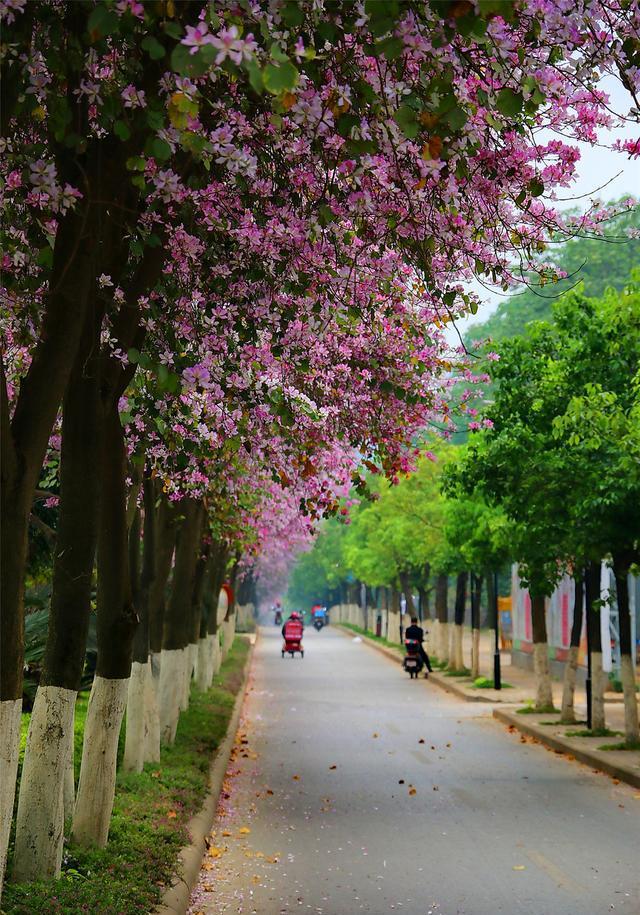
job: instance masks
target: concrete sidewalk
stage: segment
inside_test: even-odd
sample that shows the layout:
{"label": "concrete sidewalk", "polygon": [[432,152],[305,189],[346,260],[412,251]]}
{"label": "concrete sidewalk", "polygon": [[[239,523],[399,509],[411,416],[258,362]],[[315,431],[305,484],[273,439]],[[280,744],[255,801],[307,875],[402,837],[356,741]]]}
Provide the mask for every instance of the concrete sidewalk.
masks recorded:
{"label": "concrete sidewalk", "polygon": [[[601,746],[621,743],[623,739],[621,735],[624,729],[624,707],[621,695],[609,691],[606,697],[606,724],[609,729],[620,734],[606,737],[566,736],[573,731],[585,731],[586,696],[583,688],[576,688],[575,703],[576,715],[581,724],[560,725],[559,712],[548,714],[519,714],[517,709],[533,704],[535,696],[535,674],[512,665],[509,652],[501,652],[501,669],[503,683],[511,684],[511,688],[500,690],[474,688],[470,677],[451,677],[440,671],[434,671],[429,677],[430,681],[465,701],[492,703],[493,716],[509,728],[537,741],[555,751],[566,755],[622,781],[640,788],[640,750],[600,750]],[[493,677],[493,655],[491,633],[483,632],[481,636],[480,671],[483,676]],[[401,649],[385,645],[373,637],[357,634],[365,642],[399,663],[403,657]],[[553,681],[554,705],[560,710],[562,694],[562,683]],[[351,629],[337,625],[344,634],[354,637],[356,633]]]}

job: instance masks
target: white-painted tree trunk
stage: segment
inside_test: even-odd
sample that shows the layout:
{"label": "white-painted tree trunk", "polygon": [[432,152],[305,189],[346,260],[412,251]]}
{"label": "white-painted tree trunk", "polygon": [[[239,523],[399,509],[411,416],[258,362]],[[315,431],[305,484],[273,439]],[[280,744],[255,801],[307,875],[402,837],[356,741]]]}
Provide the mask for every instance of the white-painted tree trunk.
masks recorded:
{"label": "white-painted tree trunk", "polygon": [[602,652],[592,652],[592,730],[602,730],[606,728],[605,707],[604,701],[605,683],[605,676],[602,665]]}
{"label": "white-painted tree trunk", "polygon": [[463,653],[463,626],[460,624],[453,624],[451,628],[451,645],[450,666],[452,670],[459,671],[463,670],[464,666]]}
{"label": "white-painted tree trunk", "polygon": [[159,705],[160,739],[162,744],[173,744],[176,732],[180,709],[180,703],[184,687],[184,649],[163,650],[161,656],[159,694]]}
{"label": "white-painted tree trunk", "polygon": [[428,652],[439,660],[438,652],[440,644],[440,634],[439,630],[440,626],[438,619],[431,621],[430,627],[430,631],[426,637],[428,647],[427,648]]}
{"label": "white-painted tree trunk", "polygon": [[68,744],[68,751],[63,790],[63,800],[64,818],[65,824],[71,820],[73,816],[75,805],[75,776],[74,772],[75,742],[74,728],[75,720],[75,702],[74,704],[74,713],[72,719],[72,725],[70,737]]}
{"label": "white-painted tree trunk", "polygon": [[471,676],[475,681],[480,675],[480,629],[472,629],[471,663]]}
{"label": "white-painted tree trunk", "polygon": [[138,773],[142,771],[145,759],[147,717],[145,713],[145,707],[148,689],[147,681],[151,674],[149,660],[145,663],[133,661],[128,687],[127,704],[125,745],[123,765],[124,770]]}
{"label": "white-painted tree trunk", "polygon": [[190,672],[189,676],[190,680],[194,678],[196,673],[197,662],[198,654],[198,642],[193,643],[188,646],[189,656]]}
{"label": "white-painted tree trunk", "polygon": [[455,623],[450,623],[448,627],[449,642],[447,654],[448,656],[448,668],[455,670],[456,668],[455,639]]}
{"label": "white-painted tree trunk", "polygon": [[447,662],[449,659],[449,622],[440,622],[439,625],[438,638],[439,638],[437,654],[439,662]]}
{"label": "white-painted tree trunk", "polygon": [[221,646],[221,663],[225,660],[228,654],[230,647],[230,620],[225,620],[220,628],[222,633]]}
{"label": "white-painted tree trunk", "polygon": [[219,634],[217,631],[215,634],[207,636],[211,643],[211,660],[209,674],[209,679],[207,689],[210,689],[212,685],[213,679],[219,672],[222,659],[220,645]]}
{"label": "white-painted tree trunk", "polygon": [[553,697],[549,664],[548,651],[548,647],[546,642],[542,642],[533,644],[534,665],[534,669],[536,677],[536,696],[535,707],[540,709],[553,707]]}
{"label": "white-painted tree trunk", "polygon": [[182,674],[182,688],[180,698],[180,711],[185,711],[189,708],[190,688],[193,671],[191,645],[187,645],[183,651]]}
{"label": "white-painted tree trunk", "polygon": [[577,666],[578,666],[579,646],[571,646],[569,650],[564,672],[562,703],[561,708],[561,723],[566,724],[571,724],[576,722],[574,703]]}
{"label": "white-painted tree trunk", "polygon": [[211,642],[209,636],[199,638],[197,649],[197,658],[195,672],[195,681],[197,689],[203,692],[208,689],[209,677],[209,672],[211,668]]}
{"label": "white-painted tree trunk", "polygon": [[631,657],[628,655],[621,655],[621,680],[623,688],[624,698],[625,737],[626,743],[633,743],[637,742],[639,738],[638,715],[638,704],[637,699],[635,674]]}
{"label": "white-painted tree trunk", "polygon": [[150,657],[149,664],[149,669],[145,684],[144,706],[145,722],[144,762],[160,762],[160,722],[158,698],[160,671],[160,657],[158,653]]}
{"label": "white-painted tree trunk", "polygon": [[30,720],[20,784],[16,822],[15,853],[13,875],[17,881],[29,881],[60,876],[64,831],[64,787],[70,752],[69,744],[72,740],[76,691],[54,686],[43,686],[38,688]]}
{"label": "white-painted tree trunk", "polygon": [[400,613],[393,611],[389,611],[388,620],[388,629],[387,640],[395,643],[400,643]]}
{"label": "white-painted tree trunk", "polygon": [[109,679],[95,676],[89,701],[85,729],[79,782],[73,822],[73,839],[80,845],[95,845],[103,848],[107,842],[115,792],[116,769],[118,740],[127,700],[129,679]]}
{"label": "white-painted tree trunk", "polygon": [[7,851],[13,811],[19,754],[22,704],[21,699],[0,701],[0,769],[2,774],[0,778],[0,897],[2,892],[3,881],[6,864]]}

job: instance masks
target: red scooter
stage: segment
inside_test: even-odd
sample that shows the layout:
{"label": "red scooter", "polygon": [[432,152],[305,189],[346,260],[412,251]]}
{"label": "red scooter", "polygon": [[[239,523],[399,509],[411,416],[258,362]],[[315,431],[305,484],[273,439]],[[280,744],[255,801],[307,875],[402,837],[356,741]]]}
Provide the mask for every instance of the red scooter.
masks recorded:
{"label": "red scooter", "polygon": [[298,651],[302,659],[304,657],[304,650],[302,642],[303,624],[298,614],[292,615],[283,626],[283,632],[284,640],[281,652],[283,659],[287,653],[293,658]]}

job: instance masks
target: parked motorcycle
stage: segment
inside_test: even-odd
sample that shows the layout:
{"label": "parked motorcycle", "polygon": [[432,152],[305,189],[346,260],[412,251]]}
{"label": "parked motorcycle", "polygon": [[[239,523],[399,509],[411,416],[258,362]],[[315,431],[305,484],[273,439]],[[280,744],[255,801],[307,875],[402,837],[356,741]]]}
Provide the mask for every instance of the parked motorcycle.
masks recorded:
{"label": "parked motorcycle", "polygon": [[405,639],[405,657],[403,663],[404,670],[409,673],[411,679],[417,678],[423,667],[423,660],[419,652],[420,644],[417,640],[409,639]]}

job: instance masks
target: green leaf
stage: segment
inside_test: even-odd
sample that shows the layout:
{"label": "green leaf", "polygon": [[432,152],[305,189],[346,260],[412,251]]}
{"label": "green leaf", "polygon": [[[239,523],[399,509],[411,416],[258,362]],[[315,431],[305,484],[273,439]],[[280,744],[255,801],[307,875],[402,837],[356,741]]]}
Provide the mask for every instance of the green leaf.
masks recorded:
{"label": "green leaf", "polygon": [[460,130],[466,123],[468,119],[468,115],[464,108],[460,106],[456,106],[445,116],[445,120],[452,129],[453,130]]}
{"label": "green leaf", "polygon": [[531,181],[528,186],[529,194],[533,197],[537,197],[541,196],[544,192],[545,188],[543,182],[536,178]]}
{"label": "green leaf", "polygon": [[288,27],[298,27],[304,22],[304,13],[297,1],[298,0],[289,0],[284,5],[280,13],[283,20]]}
{"label": "green leaf", "polygon": [[165,124],[164,111],[149,109],[146,114],[146,120],[149,127],[153,130],[159,130],[163,128]]}
{"label": "green leaf", "polygon": [[520,113],[524,102],[522,94],[515,92],[512,88],[505,87],[498,92],[496,102],[497,109],[504,115],[508,117],[513,117]]}
{"label": "green leaf", "polygon": [[494,15],[498,15],[507,21],[513,19],[515,13],[515,9],[514,5],[505,2],[505,0],[479,0],[478,6],[481,17],[488,18]]}
{"label": "green leaf", "polygon": [[292,90],[298,84],[299,78],[299,73],[296,67],[289,60],[285,63],[275,64],[267,64],[263,71],[262,76],[265,88],[272,94],[277,95],[283,92]]}
{"label": "green leaf", "polygon": [[114,125],[114,132],[123,142],[128,140],[130,138],[131,134],[130,128],[128,126],[125,122],[121,120],[117,120]]}
{"label": "green leaf", "polygon": [[256,60],[253,58],[243,64],[244,65],[249,77],[249,82],[251,86],[257,94],[261,94],[264,90],[264,84],[262,71]]}
{"label": "green leaf", "polygon": [[126,162],[126,166],[128,170],[133,171],[144,171],[146,164],[144,157],[130,157]]}
{"label": "green leaf", "polygon": [[390,36],[376,43],[375,50],[377,56],[383,54],[388,61],[397,60],[402,55],[404,48],[404,42],[399,38],[392,36]]}
{"label": "green leaf", "polygon": [[135,364],[139,363],[141,358],[141,352],[136,348],[130,348],[127,354],[129,363]]}
{"label": "green leaf", "polygon": [[369,28],[373,36],[381,36],[394,29],[400,15],[400,5],[398,0],[366,0],[365,5],[365,12],[369,17]]}
{"label": "green leaf", "polygon": [[270,55],[272,59],[281,63],[286,63],[289,59],[287,54],[283,51],[278,42],[273,42],[270,49]]}
{"label": "green leaf", "polygon": [[393,115],[394,119],[407,138],[413,139],[418,135],[419,129],[415,111],[407,105],[401,105]]}
{"label": "green leaf", "polygon": [[198,53],[191,55],[187,47],[179,43],[173,50],[171,56],[171,69],[183,76],[195,77],[204,75],[209,69],[210,61],[207,55],[203,53],[207,47],[211,48],[211,51],[216,51],[211,46],[206,46],[198,51]]}
{"label": "green leaf", "polygon": [[171,147],[165,140],[155,137],[150,144],[151,154],[152,156],[160,161],[166,161],[172,154]]}
{"label": "green leaf", "polygon": [[166,34],[173,38],[177,40],[181,39],[183,35],[183,31],[179,25],[175,22],[167,21],[163,24],[163,28]]}
{"label": "green leaf", "polygon": [[148,53],[152,60],[161,60],[165,55],[166,51],[162,44],[153,36],[147,36],[142,40],[141,45]]}
{"label": "green leaf", "polygon": [[53,263],[53,252],[50,246],[46,246],[39,251],[36,260],[36,265],[43,267],[52,267]]}
{"label": "green leaf", "polygon": [[119,19],[116,13],[102,5],[95,8],[90,15],[86,25],[92,42],[99,40],[118,31],[119,25]]}

